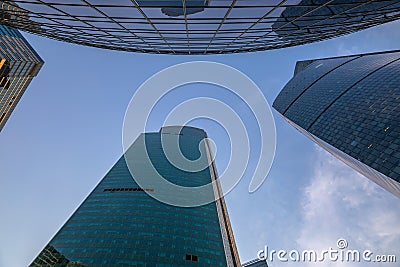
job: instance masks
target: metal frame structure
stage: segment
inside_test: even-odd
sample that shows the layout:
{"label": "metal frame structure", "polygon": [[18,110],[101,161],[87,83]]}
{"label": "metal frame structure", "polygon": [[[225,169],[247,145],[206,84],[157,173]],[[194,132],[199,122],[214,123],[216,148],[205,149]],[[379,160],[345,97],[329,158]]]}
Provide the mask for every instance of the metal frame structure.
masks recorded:
{"label": "metal frame structure", "polygon": [[115,0],[111,1],[97,0],[15,0],[13,1],[0,1],[0,23],[28,32],[63,41],[101,48],[136,52],[170,54],[215,54],[260,51],[300,45],[344,35],[377,25],[396,20],[400,17],[400,0],[278,0],[274,1],[258,0],[210,0],[206,1],[192,0]]}

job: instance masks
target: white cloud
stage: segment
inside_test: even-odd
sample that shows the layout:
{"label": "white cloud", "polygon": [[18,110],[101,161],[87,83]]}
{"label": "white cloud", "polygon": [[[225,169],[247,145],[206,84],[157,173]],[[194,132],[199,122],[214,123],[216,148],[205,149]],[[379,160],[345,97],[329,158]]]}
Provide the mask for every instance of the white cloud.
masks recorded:
{"label": "white cloud", "polygon": [[[340,238],[345,238],[349,245],[348,249],[357,249],[362,251],[368,249],[377,254],[396,254],[397,261],[400,262],[400,255],[398,249],[400,245],[400,228],[397,224],[400,220],[400,200],[350,168],[317,146],[316,151],[316,159],[314,163],[314,174],[308,186],[304,190],[304,194],[300,206],[303,220],[300,225],[300,233],[297,243],[300,249],[313,249],[319,251],[332,247],[336,249],[336,241]],[[365,266],[365,264],[345,263],[331,263],[325,262],[318,266]],[[385,266],[396,266],[396,264],[386,263]],[[305,264],[301,266],[317,266],[314,264]],[[371,263],[367,266],[383,266]]]}
{"label": "white cloud", "polygon": [[362,53],[362,50],[360,46],[355,46],[357,45],[350,46],[345,42],[339,42],[337,50],[337,56],[352,55]]}

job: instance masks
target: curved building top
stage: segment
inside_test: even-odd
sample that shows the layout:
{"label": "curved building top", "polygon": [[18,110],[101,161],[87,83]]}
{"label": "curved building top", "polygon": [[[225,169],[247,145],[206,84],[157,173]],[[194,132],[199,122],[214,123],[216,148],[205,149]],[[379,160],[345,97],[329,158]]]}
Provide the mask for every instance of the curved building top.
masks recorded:
{"label": "curved building top", "polygon": [[194,127],[188,126],[165,126],[161,128],[159,132],[162,134],[170,134],[185,135],[198,136],[204,138],[208,137],[207,136],[206,132],[202,129]]}
{"label": "curved building top", "polygon": [[344,162],[400,198],[400,75],[400,51],[388,51],[384,52],[303,61],[297,63],[294,77],[285,86],[274,101],[273,106],[287,121],[305,135]]}

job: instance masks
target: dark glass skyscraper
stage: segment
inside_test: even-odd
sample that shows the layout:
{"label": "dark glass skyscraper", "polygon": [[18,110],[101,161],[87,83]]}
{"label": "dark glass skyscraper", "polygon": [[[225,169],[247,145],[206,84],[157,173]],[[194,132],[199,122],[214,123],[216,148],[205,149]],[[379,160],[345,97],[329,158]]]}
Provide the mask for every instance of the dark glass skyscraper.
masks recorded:
{"label": "dark glass skyscraper", "polygon": [[20,33],[16,30],[0,24],[0,131],[4,126],[15,107],[33,78],[39,71],[43,64],[43,60],[39,56]]}
{"label": "dark glass skyscraper", "polygon": [[[37,257],[30,266],[162,266],[240,266],[240,263],[225,204],[223,198],[202,206],[189,208],[167,205],[152,198],[146,192],[162,191],[164,189],[150,184],[145,188],[139,186],[132,177],[124,157],[121,157],[81,205]],[[216,173],[215,167],[213,163],[207,168],[197,172],[189,172],[179,169],[170,163],[163,151],[162,144],[163,135],[167,137],[178,134],[182,152],[189,160],[200,157],[199,146],[206,146],[202,140],[207,136],[203,130],[190,127],[164,127],[160,132],[141,134],[129,149],[136,157],[127,159],[132,160],[146,172],[148,167],[144,162],[149,158],[158,172],[168,180],[177,184],[192,187],[210,183]],[[144,138],[148,155],[140,153]],[[216,190],[210,194],[219,194],[220,190]],[[166,194],[173,192],[160,192]]]}
{"label": "dark glass skyscraper", "polygon": [[400,50],[387,52],[367,54],[303,61],[297,63],[294,76],[283,89],[275,100],[273,106],[288,122],[305,135],[344,162],[387,190],[400,197],[400,57]]}

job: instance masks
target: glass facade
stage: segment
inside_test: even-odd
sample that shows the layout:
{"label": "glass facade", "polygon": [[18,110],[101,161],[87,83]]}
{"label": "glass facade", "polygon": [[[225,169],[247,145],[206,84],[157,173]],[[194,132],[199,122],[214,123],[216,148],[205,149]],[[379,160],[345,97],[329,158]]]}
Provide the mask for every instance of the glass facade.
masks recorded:
{"label": "glass facade", "polygon": [[347,34],[380,24],[396,20],[400,17],[400,0],[282,0],[278,1],[248,0],[120,0],[113,1],[93,0],[84,1],[78,0],[61,1],[43,0],[15,0],[13,1],[1,1],[0,22],[25,31],[68,42],[109,49],[148,53],[177,54],[214,54],[247,52],[280,48],[314,42]]}
{"label": "glass facade", "polygon": [[262,260],[256,259],[254,260],[253,260],[243,264],[242,267],[268,267],[268,265],[266,261],[267,260]]}
{"label": "glass facade", "polygon": [[[158,266],[240,266],[235,244],[226,209],[223,199],[199,207],[189,208],[168,205],[158,201],[146,193],[163,189],[149,185],[147,188],[140,187],[132,177],[123,155],[117,162],[37,257],[30,266]],[[140,143],[142,138],[146,138],[146,147],[149,155],[140,154],[132,160],[139,161],[137,166],[141,166],[141,159],[149,157],[158,171],[169,180],[185,186],[196,186],[211,182],[212,177],[211,173],[215,172],[213,163],[205,170],[197,172],[186,172],[178,169],[167,160],[162,148],[161,139],[163,134],[178,134],[183,154],[189,158],[194,159],[199,156],[199,144],[206,136],[205,132],[199,129],[188,127],[169,127],[167,132],[141,134],[130,149],[133,154],[137,151],[136,143]],[[148,166],[143,165],[144,170]]]}
{"label": "glass facade", "polygon": [[296,68],[295,75],[282,90],[272,106],[293,126],[337,157],[372,180],[400,198],[400,75],[400,51],[391,51],[390,52],[376,53],[342,57],[312,60],[298,63]]}
{"label": "glass facade", "polygon": [[163,0],[137,0],[138,6],[149,6],[158,7],[162,6],[161,10],[163,14],[172,17],[182,16],[194,14],[204,11],[204,8],[209,5],[210,0],[188,0],[184,1],[180,0],[167,1]]}
{"label": "glass facade", "polygon": [[34,76],[36,76],[43,64],[42,60],[20,33],[16,30],[0,24],[0,131],[4,126]]}
{"label": "glass facade", "polygon": [[[341,0],[325,1],[327,0],[300,0],[298,5],[287,8],[285,10],[273,25],[272,27],[275,33],[282,39],[289,41],[303,35],[307,35],[311,38],[313,37],[318,38],[322,31],[328,33],[328,37],[338,36],[364,28],[368,26],[369,22],[379,19],[386,14],[394,15],[399,13],[400,1],[385,1]],[[315,5],[319,5],[318,9],[313,8]],[[354,25],[358,25],[358,29],[354,28]]]}

